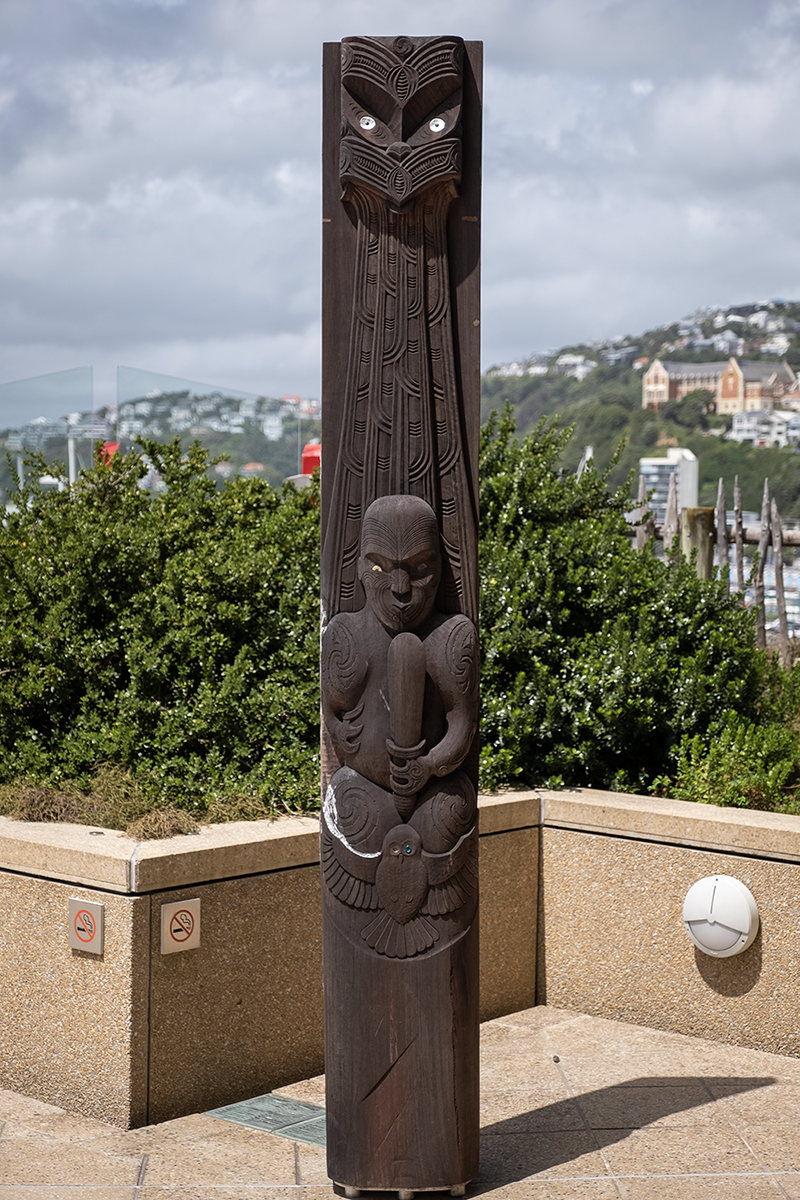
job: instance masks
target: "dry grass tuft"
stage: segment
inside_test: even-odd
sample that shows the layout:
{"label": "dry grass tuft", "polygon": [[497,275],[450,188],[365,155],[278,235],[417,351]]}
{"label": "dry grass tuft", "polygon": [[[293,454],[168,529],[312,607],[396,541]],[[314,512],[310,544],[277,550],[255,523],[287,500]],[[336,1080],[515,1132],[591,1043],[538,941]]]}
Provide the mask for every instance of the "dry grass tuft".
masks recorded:
{"label": "dry grass tuft", "polygon": [[252,821],[270,819],[274,819],[276,815],[274,808],[269,807],[256,797],[245,794],[238,794],[213,801],[203,817],[203,823],[225,823],[233,821]]}
{"label": "dry grass tuft", "polygon": [[45,785],[39,785],[25,780],[0,787],[0,813],[15,820],[31,821],[80,823],[81,802],[87,798],[81,793],[67,787],[59,791]]}
{"label": "dry grass tuft", "polygon": [[110,764],[104,764],[95,771],[90,790],[81,789],[74,781],[65,781],[57,785],[49,785],[25,778],[0,786],[0,814],[16,820],[36,822],[66,822],[118,830],[137,840],[151,840],[195,833],[207,824],[274,819],[277,811],[252,794],[240,793],[215,800],[207,811],[195,815],[159,799],[145,798],[136,782],[128,772]]}
{"label": "dry grass tuft", "polygon": [[179,835],[186,835],[199,832],[200,827],[195,818],[185,811],[170,806],[163,809],[152,811],[138,818],[125,829],[126,836],[138,840],[145,840],[169,838]]}
{"label": "dry grass tuft", "polygon": [[90,791],[85,791],[71,781],[65,781],[56,787],[24,779],[0,786],[0,814],[16,820],[44,822],[67,822],[123,830],[148,811],[149,806],[136,783],[128,773],[110,764],[104,764],[97,768]]}

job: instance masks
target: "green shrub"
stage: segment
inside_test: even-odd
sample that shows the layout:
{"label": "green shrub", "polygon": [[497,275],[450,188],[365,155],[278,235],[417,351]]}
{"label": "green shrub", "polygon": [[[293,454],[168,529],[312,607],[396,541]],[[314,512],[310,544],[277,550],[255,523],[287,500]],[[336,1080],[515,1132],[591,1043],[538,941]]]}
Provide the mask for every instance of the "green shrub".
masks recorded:
{"label": "green shrub", "polygon": [[[161,829],[165,822],[140,823],[151,809],[174,807],[198,820],[245,819],[318,807],[319,492],[285,487],[280,495],[262,481],[235,479],[219,489],[207,475],[208,457],[197,444],[184,456],[177,442],[99,462],[67,491],[44,493],[35,482],[19,486],[0,534],[0,810],[142,829]],[[509,412],[492,416],[481,434],[480,539],[482,667],[482,785],[558,783],[648,791],[719,803],[785,808],[799,750],[793,726],[800,704],[800,669],[787,673],[754,646],[753,619],[719,581],[699,582],[691,564],[633,550],[624,515],[631,503],[627,487],[610,491],[605,474],[564,475],[560,462],[570,434],[544,422],[520,442]],[[156,495],[141,490],[148,457],[163,476],[168,490]],[[53,469],[37,458],[30,477]]]}
{"label": "green shrub", "polygon": [[[167,447],[143,442],[143,451],[162,474],[168,490],[152,495],[138,486],[147,469],[143,453],[119,455],[83,474],[75,486],[60,493],[43,492],[36,482],[20,486],[12,498],[17,507],[0,530],[0,783],[24,778],[89,788],[100,763],[128,770],[145,796],[190,809],[202,809],[224,797],[248,796],[273,809],[304,809],[315,803],[318,790],[318,490],[278,494],[260,479],[235,479],[219,491],[207,474],[207,455],[196,443],[184,457],[177,441]],[[46,469],[43,460],[31,462],[33,480]]]}
{"label": "green shrub", "polygon": [[482,782],[485,787],[516,781],[647,790],[655,777],[670,773],[683,737],[701,735],[730,712],[747,721],[757,721],[764,701],[767,660],[754,644],[752,615],[726,594],[722,581],[699,582],[693,567],[678,556],[660,562],[651,550],[636,552],[628,535],[623,513],[631,504],[627,486],[610,493],[603,476],[589,469],[579,479],[560,473],[561,457],[570,433],[544,423],[519,443],[509,410],[484,426],[481,457],[482,699]]}
{"label": "green shrub", "polygon": [[798,812],[797,799],[786,789],[797,780],[800,754],[800,736],[792,729],[776,724],[757,725],[739,718],[729,718],[726,722],[712,724],[706,737],[685,735],[680,744],[674,781],[667,778],[655,781],[655,789],[659,794],[683,800],[719,805],[788,812]]}

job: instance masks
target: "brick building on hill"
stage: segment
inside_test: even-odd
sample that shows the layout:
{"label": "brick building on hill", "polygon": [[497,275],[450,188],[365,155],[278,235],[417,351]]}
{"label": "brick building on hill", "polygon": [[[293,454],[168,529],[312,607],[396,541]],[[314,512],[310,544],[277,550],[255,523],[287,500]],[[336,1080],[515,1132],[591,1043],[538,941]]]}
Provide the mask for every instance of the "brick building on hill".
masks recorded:
{"label": "brick building on hill", "polygon": [[712,362],[696,363],[664,362],[656,358],[643,376],[642,385],[642,407],[658,408],[660,404],[673,400],[680,400],[689,392],[698,388],[705,388],[717,392],[719,382],[728,362]]}
{"label": "brick building on hill", "polygon": [[698,388],[714,391],[717,411],[722,415],[773,408],[776,401],[783,401],[783,407],[789,406],[791,396],[800,406],[800,389],[797,379],[789,364],[763,361],[738,361],[734,356],[725,362],[685,363],[655,360],[642,377],[642,406],[658,409],[659,405],[671,400],[681,400],[688,393]]}
{"label": "brick building on hill", "polygon": [[786,363],[747,361],[738,362],[735,358],[731,358],[721,376],[717,393],[717,412],[722,415],[773,409],[777,400],[782,400],[793,392],[799,401],[800,395],[797,389],[797,379],[791,367]]}

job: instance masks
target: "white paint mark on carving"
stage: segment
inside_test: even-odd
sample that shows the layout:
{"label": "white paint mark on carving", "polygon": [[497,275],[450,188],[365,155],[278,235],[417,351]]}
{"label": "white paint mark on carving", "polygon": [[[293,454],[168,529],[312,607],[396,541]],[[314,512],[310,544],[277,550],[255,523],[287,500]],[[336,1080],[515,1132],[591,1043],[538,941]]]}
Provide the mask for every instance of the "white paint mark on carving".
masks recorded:
{"label": "white paint mark on carving", "polygon": [[370,853],[364,853],[357,850],[348,842],[338,826],[338,814],[336,808],[336,800],[333,786],[329,784],[323,803],[323,814],[328,828],[335,837],[354,854],[365,859],[380,859],[381,851]]}

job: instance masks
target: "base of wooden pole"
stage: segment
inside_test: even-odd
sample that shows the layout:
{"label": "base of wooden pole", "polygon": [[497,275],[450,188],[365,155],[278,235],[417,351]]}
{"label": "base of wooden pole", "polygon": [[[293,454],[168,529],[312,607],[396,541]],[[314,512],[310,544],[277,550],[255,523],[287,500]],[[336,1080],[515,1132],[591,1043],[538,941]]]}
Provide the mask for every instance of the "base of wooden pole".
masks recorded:
{"label": "base of wooden pole", "polygon": [[[447,1188],[439,1188],[397,1189],[398,1200],[413,1200],[417,1192],[435,1192],[448,1191],[452,1197],[465,1197],[467,1184],[460,1184]],[[363,1193],[371,1190],[382,1191],[387,1189],[374,1189],[353,1187],[336,1183],[335,1186],[343,1188],[347,1200],[357,1200]]]}
{"label": "base of wooden pole", "polygon": [[478,921],[461,937],[437,953],[399,961],[381,957],[353,943],[329,920],[323,921],[326,1033],[326,1102],[328,1174],[355,1200],[359,1191],[394,1191],[402,1200],[422,1191],[443,1191],[463,1197],[466,1183],[478,1174],[479,1115],[478,1108]]}

